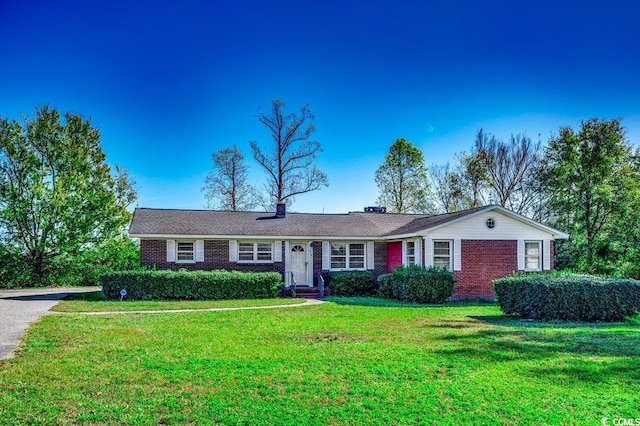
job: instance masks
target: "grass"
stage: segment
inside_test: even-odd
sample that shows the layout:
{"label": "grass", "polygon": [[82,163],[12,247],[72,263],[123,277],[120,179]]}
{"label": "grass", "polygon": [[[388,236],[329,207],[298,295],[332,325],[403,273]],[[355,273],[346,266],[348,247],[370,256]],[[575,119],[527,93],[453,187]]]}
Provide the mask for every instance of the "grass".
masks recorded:
{"label": "grass", "polygon": [[186,301],[131,301],[127,300],[119,301],[111,301],[106,299],[101,291],[94,292],[71,294],[54,307],[51,311],[62,312],[72,312],[76,313],[87,312],[111,312],[134,311],[201,309],[247,307],[281,305],[291,305],[304,303],[305,299],[293,299],[287,298],[227,300],[218,300],[214,301],[208,300]]}
{"label": "grass", "polygon": [[15,359],[0,362],[0,424],[273,424],[282,425],[347,424],[601,424],[601,418],[640,418],[640,323],[590,324],[555,324],[526,322],[503,317],[495,305],[466,305],[437,307],[363,306],[363,301],[343,299],[302,308],[249,311],[195,312],[178,314],[88,316],[82,315],[46,316],[31,328],[24,346]]}

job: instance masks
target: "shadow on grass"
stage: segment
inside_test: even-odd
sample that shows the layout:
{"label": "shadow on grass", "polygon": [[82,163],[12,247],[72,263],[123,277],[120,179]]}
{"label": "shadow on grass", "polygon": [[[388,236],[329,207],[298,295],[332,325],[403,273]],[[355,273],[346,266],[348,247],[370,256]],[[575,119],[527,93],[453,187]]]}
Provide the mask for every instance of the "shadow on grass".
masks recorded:
{"label": "shadow on grass", "polygon": [[67,295],[64,299],[66,301],[73,301],[77,300],[81,301],[100,302],[107,301],[107,300],[102,291],[90,291],[92,292],[76,293],[72,293]]}
{"label": "shadow on grass", "polygon": [[403,302],[392,299],[382,297],[374,296],[346,297],[347,296],[330,296],[323,299],[323,300],[341,305],[377,307],[414,308],[449,308],[458,306],[463,307],[486,306],[491,306],[498,305],[494,302],[472,301],[462,301],[448,302],[444,304],[424,304]]}
{"label": "shadow on grass", "polygon": [[556,380],[571,380],[591,383],[640,381],[640,323],[634,319],[624,323],[588,323],[532,322],[501,316],[469,316],[470,322],[464,331],[454,331],[438,336],[440,340],[448,342],[445,349],[435,351],[445,356],[471,361],[480,365],[489,365],[493,363],[522,362],[530,365],[520,371],[532,377],[546,376]]}

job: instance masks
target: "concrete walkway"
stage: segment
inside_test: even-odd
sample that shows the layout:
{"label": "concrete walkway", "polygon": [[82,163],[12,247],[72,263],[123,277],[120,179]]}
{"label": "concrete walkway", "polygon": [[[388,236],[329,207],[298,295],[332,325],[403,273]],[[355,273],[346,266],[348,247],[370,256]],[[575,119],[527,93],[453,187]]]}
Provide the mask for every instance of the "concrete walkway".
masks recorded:
{"label": "concrete walkway", "polygon": [[128,314],[159,314],[174,313],[197,312],[233,311],[244,310],[259,310],[279,308],[291,308],[303,306],[315,305],[324,303],[324,301],[315,299],[306,299],[304,302],[295,304],[270,305],[260,306],[238,307],[203,308],[199,309],[170,309],[148,310],[135,310],[113,311],[78,312],[50,312],[50,314],[63,315],[105,315]]}
{"label": "concrete walkway", "polygon": [[69,294],[99,291],[100,287],[77,287],[73,288],[49,288],[14,290],[0,290],[0,359],[12,358],[20,340],[24,335],[29,325],[44,315],[63,298]]}

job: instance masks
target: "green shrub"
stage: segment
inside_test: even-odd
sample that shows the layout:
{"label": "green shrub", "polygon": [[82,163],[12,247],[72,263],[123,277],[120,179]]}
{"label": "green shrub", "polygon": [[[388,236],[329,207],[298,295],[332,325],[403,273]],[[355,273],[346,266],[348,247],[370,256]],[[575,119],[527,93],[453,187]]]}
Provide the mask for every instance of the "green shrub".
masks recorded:
{"label": "green shrub", "polygon": [[634,316],[640,309],[640,281],[629,279],[602,278],[592,276],[572,274],[522,274],[499,279],[493,281],[497,298],[503,312],[508,315],[517,315],[523,318],[541,320],[589,321],[622,321],[627,317]]}
{"label": "green shrub", "polygon": [[12,250],[0,245],[0,288],[12,289],[11,288],[31,287],[35,284],[31,277],[31,271],[29,267],[29,258],[21,254],[15,250]]}
{"label": "green shrub", "polygon": [[31,257],[15,250],[11,251],[5,247],[0,246],[0,288],[9,288],[43,286],[94,286],[100,284],[100,275],[107,272],[138,269],[146,269],[140,266],[140,250],[138,244],[125,236],[111,239],[84,247],[80,251],[73,253],[63,252],[58,254],[45,256],[42,266],[42,272],[38,274]]}
{"label": "green shrub", "polygon": [[393,292],[393,274],[384,274],[379,276],[378,276],[377,280],[378,284],[378,291],[382,296],[390,298],[396,298]]}
{"label": "green shrub", "polygon": [[219,270],[215,271],[148,271],[132,271],[114,272],[103,274],[100,279],[105,296],[109,299],[116,299],[120,297],[120,290],[124,288],[127,292],[126,298],[136,300],[163,299],[194,300],[244,299],[249,298],[267,298],[279,296],[284,288],[281,274],[277,272],[244,272]]}
{"label": "green shrub", "polygon": [[340,271],[338,272],[331,272],[329,284],[332,295],[345,296],[362,296],[371,295],[374,291],[374,279],[372,271]]}
{"label": "green shrub", "polygon": [[392,274],[382,275],[378,278],[379,288],[380,295],[406,302],[432,304],[443,303],[452,296],[457,280],[454,274],[446,269],[431,267],[427,268],[419,266],[404,266],[393,269]]}

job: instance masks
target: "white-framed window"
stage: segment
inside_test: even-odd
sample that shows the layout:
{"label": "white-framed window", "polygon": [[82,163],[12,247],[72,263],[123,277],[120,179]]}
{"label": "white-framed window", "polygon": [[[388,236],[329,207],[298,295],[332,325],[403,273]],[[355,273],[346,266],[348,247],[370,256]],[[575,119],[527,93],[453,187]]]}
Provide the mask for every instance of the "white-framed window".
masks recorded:
{"label": "white-framed window", "polygon": [[433,240],[433,267],[445,268],[452,271],[452,241],[448,240]]}
{"label": "white-framed window", "polygon": [[411,266],[416,264],[416,242],[414,241],[408,241],[407,240],[406,245],[405,263],[407,266]]}
{"label": "white-framed window", "polygon": [[542,254],[541,245],[541,241],[525,241],[525,271],[541,271],[541,262]]}
{"label": "white-framed window", "polygon": [[238,262],[265,263],[269,263],[273,262],[273,242],[238,242]]}
{"label": "white-framed window", "polygon": [[365,269],[365,243],[354,243],[332,242],[330,245],[330,269]]}
{"label": "white-framed window", "polygon": [[176,241],[176,263],[191,263],[195,262],[195,243],[192,241]]}

